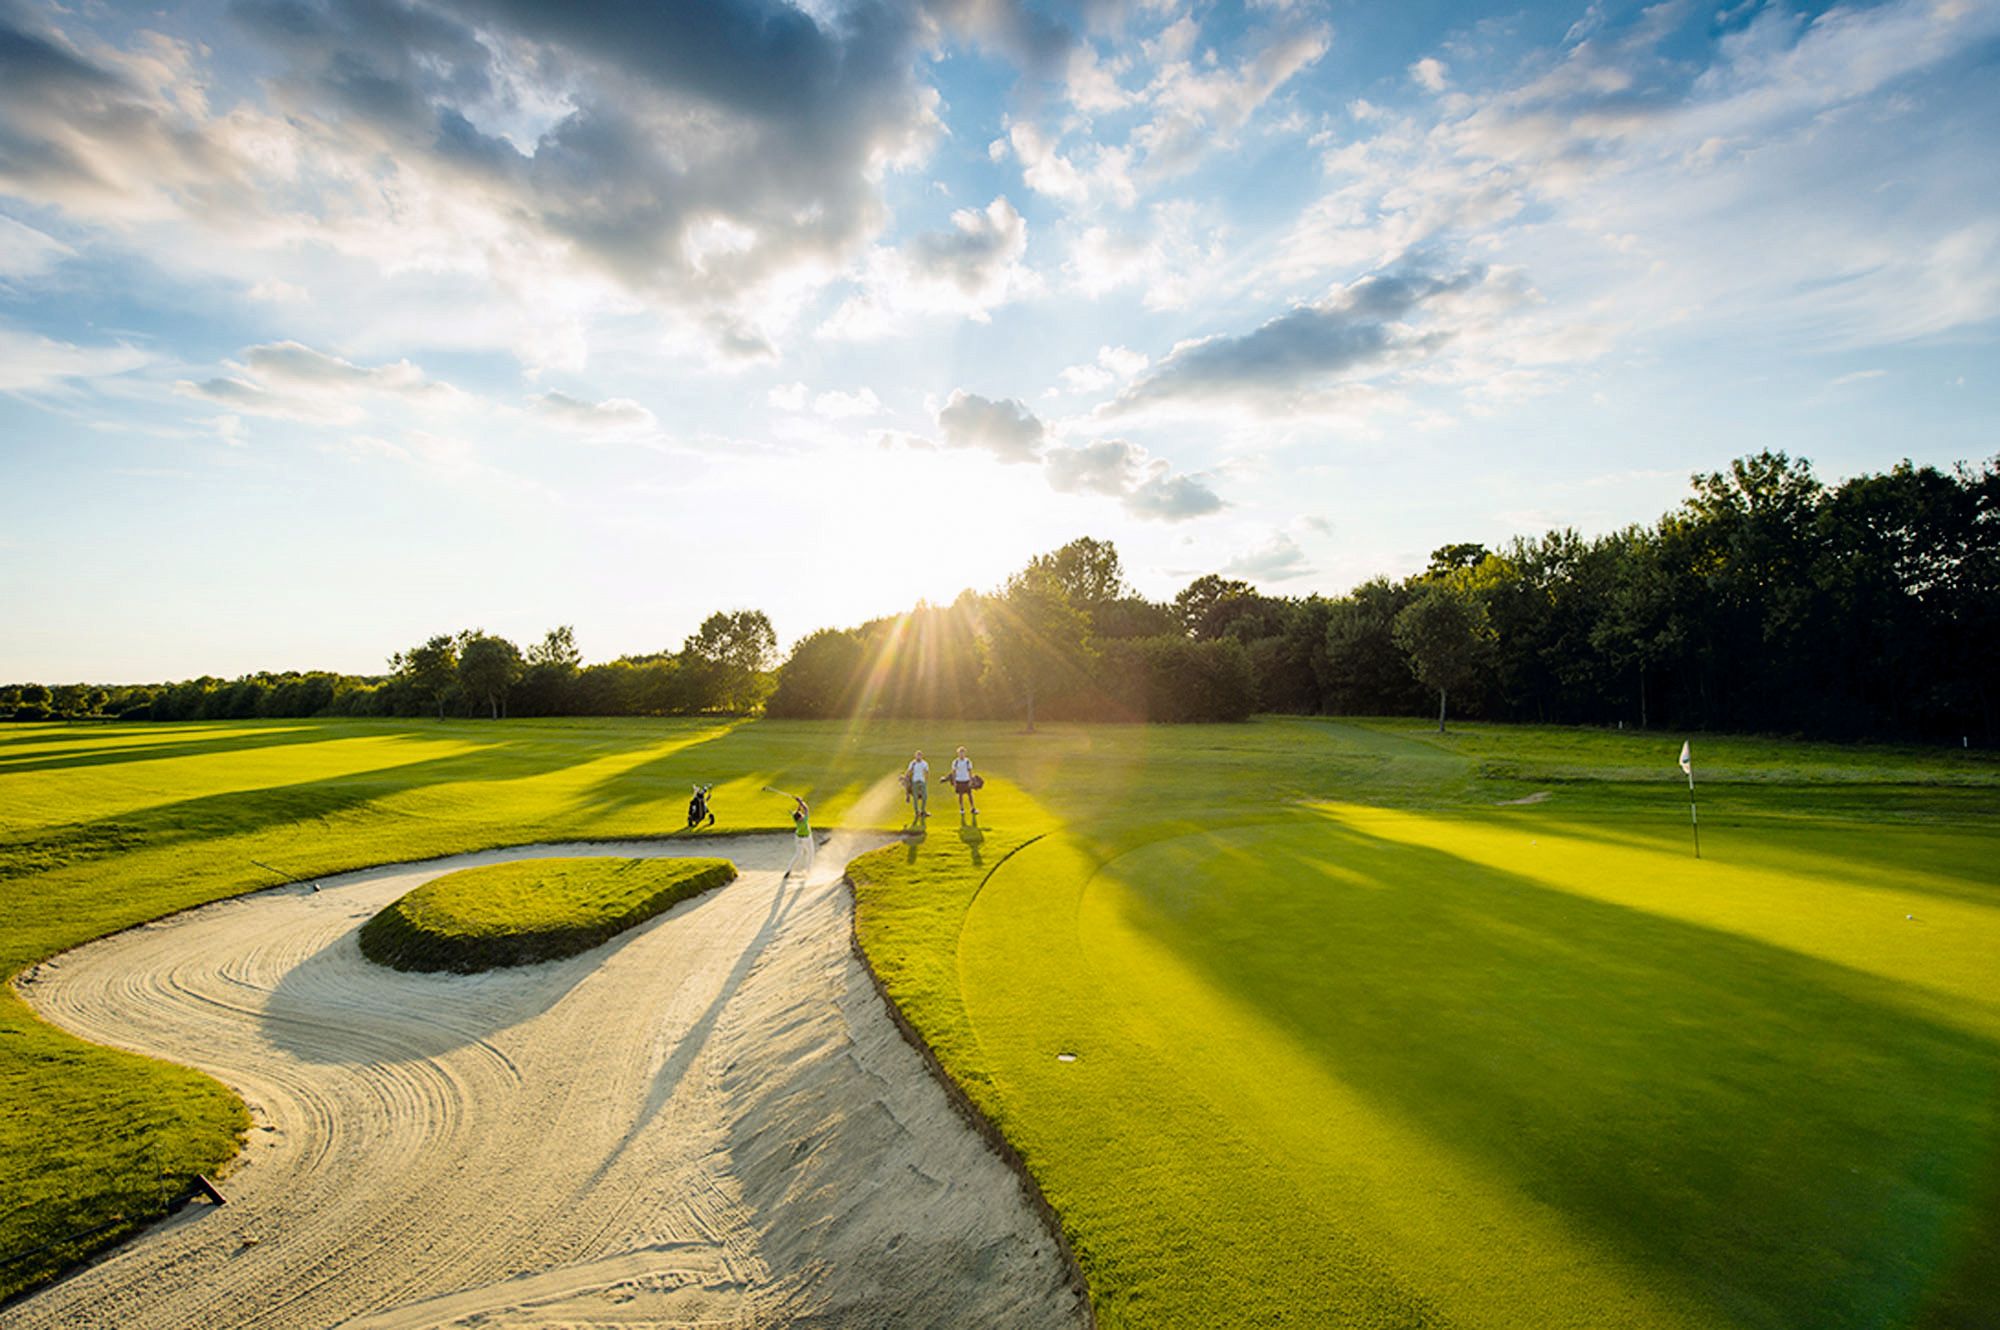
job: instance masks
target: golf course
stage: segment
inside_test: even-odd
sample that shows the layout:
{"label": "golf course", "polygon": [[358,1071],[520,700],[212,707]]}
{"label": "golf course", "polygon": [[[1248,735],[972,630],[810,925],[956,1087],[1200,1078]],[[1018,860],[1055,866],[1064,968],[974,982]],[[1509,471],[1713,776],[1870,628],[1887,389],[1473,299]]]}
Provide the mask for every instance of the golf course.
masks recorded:
{"label": "golf course", "polygon": [[[1695,858],[1677,734],[1297,718],[1192,726],[689,720],[306,721],[14,726],[0,732],[0,933],[7,971],[31,995],[77,945],[212,901],[373,867],[516,845],[657,838],[680,828],[690,785],[714,782],[715,831],[681,835],[681,853],[732,858],[732,833],[785,830],[789,808],[765,786],[803,793],[820,828],[902,835],[851,862],[855,931],[869,969],[951,1078],[1015,1151],[1058,1217],[1101,1325],[1974,1327],[2000,1310],[2000,764],[1989,753],[1695,736],[1702,857]],[[11,989],[0,1012],[1,1291],[18,1298],[159,1218],[198,1172],[227,1179],[250,1122],[238,1097],[204,1074],[86,1042],[52,1026]],[[988,778],[973,819],[935,790],[928,828],[914,828],[893,779],[913,749],[962,743]],[[719,884],[642,934],[753,889]],[[581,969],[627,954],[614,943],[555,964]]]}

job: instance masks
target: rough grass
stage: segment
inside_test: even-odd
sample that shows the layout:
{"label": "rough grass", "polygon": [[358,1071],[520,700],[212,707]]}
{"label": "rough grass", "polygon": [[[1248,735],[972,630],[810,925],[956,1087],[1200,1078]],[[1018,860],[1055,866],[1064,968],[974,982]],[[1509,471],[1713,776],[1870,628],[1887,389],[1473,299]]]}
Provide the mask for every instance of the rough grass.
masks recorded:
{"label": "rough grass", "polygon": [[650,859],[582,857],[528,860],[477,867],[443,875],[405,894],[363,925],[358,938],[363,955],[376,963],[404,970],[470,973],[563,958],[585,951],[687,899],[735,880],[735,865],[724,859]]}
{"label": "rough grass", "polygon": [[[1419,722],[1264,721],[1221,727],[1044,727],[669,721],[315,722],[0,729],[0,958],[11,972],[92,936],[224,895],[353,867],[537,840],[656,835],[681,827],[689,782],[717,780],[718,830],[782,829],[788,810],[763,784],[806,794],[821,825],[899,825],[906,813],[885,783],[910,754],[966,742],[990,780],[976,825],[935,796],[929,835],[857,866],[862,941],[906,1013],[1019,1148],[1065,1219],[1106,1325],[1990,1325],[1997,1319],[1990,1270],[2000,1250],[2000,887],[2000,765],[1988,754],[1696,738],[1705,860],[1691,860],[1678,736],[1460,725],[1441,739]],[[229,1156],[238,1120],[232,1098],[207,1078],[80,1044],[34,1021],[10,993],[0,1018],[0,1260],[115,1213],[144,1217],[186,1173]],[[0,1267],[0,1290],[19,1289],[88,1248],[96,1239]]]}

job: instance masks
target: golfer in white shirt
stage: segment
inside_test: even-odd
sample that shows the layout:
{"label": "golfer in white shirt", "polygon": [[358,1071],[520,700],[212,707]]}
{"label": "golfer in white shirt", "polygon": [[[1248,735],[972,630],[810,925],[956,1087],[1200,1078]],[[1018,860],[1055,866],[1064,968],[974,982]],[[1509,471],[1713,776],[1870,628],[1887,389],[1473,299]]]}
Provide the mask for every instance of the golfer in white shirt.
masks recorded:
{"label": "golfer in white shirt", "polygon": [[972,814],[976,816],[978,811],[973,791],[973,778],[972,765],[964,746],[959,746],[951,766],[951,775],[954,789],[958,797],[961,816],[965,813],[969,801]]}
{"label": "golfer in white shirt", "polygon": [[927,818],[927,778],[929,768],[922,751],[918,749],[907,769],[910,795],[916,819]]}

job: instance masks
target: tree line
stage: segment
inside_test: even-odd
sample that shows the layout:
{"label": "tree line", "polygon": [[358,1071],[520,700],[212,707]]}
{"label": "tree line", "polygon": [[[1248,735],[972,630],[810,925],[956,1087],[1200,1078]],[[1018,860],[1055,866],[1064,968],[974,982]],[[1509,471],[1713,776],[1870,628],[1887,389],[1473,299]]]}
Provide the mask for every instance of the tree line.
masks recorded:
{"label": "tree line", "polygon": [[213,720],[329,716],[394,717],[398,716],[475,717],[582,715],[664,715],[756,711],[775,682],[776,637],[769,618],[759,610],[712,613],[677,651],[636,655],[584,666],[570,626],[556,627],[524,651],[508,639],[476,630],[437,635],[391,657],[387,675],[359,676],[320,671],[251,674],[232,680],[205,677],[170,684],[109,687],[18,685],[0,689],[0,712],[21,719]]}
{"label": "tree line", "polygon": [[1994,738],[1994,661],[2000,648],[2000,460],[1948,470],[1905,464],[1826,487],[1805,461],[1767,450],[1693,479],[1690,496],[1659,520],[1590,539],[1565,529],[1499,547],[1458,543],[1435,550],[1424,570],[1402,579],[1372,578],[1343,596],[1275,597],[1214,573],[1197,578],[1168,601],[1151,601],[1131,589],[1112,544],[1085,537],[1033,559],[997,590],[803,637],[779,666],[770,620],[755,609],[714,613],[677,650],[584,666],[568,627],[527,648],[476,630],[431,638],[392,657],[387,675],[267,674],[149,686],[0,688],[0,713],[23,719],[93,716],[180,720],[322,715],[614,715],[765,711],[774,716],[1204,721],[1241,719],[1253,713],[1469,715],[1511,720],[1791,732],[1839,737]]}
{"label": "tree line", "polygon": [[1197,578],[1166,603],[1146,600],[1128,587],[1111,544],[1084,538],[1032,561],[997,593],[812,635],[800,642],[781,671],[768,709],[780,715],[1047,716],[1084,719],[1229,720],[1255,712],[1382,715],[1457,714],[1508,720],[1879,737],[1994,739],[1995,664],[2000,657],[2000,459],[1946,470],[1907,463],[1826,487],[1806,461],[1766,450],[1692,479],[1690,496],[1656,522],[1590,538],[1562,529],[1493,549],[1465,542],[1436,549],[1423,570],[1400,580],[1377,576],[1339,597],[1275,597],[1214,573]]}

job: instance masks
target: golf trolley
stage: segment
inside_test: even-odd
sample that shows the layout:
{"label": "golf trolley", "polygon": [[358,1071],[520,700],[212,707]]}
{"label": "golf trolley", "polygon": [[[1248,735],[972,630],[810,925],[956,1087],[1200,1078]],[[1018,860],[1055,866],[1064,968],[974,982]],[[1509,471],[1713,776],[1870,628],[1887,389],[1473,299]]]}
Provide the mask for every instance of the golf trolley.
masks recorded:
{"label": "golf trolley", "polygon": [[689,802],[687,828],[693,829],[714,824],[715,818],[709,806],[709,795],[713,785],[695,784],[693,788],[693,794]]}

